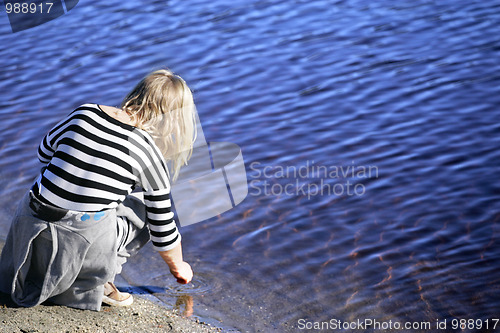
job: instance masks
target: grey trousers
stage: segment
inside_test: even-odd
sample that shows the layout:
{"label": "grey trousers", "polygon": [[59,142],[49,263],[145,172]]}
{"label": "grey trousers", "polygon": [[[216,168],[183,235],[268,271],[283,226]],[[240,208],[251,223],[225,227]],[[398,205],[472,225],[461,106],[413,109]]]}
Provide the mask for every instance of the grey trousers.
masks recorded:
{"label": "grey trousers", "polygon": [[127,258],[137,253],[150,239],[149,229],[146,226],[146,214],[145,205],[142,198],[133,194],[128,196],[126,200],[116,208],[117,220],[117,240],[118,244],[117,249],[117,257],[116,274],[121,273],[122,265],[126,262]]}
{"label": "grey trousers", "polygon": [[45,204],[29,191],[22,200],[11,225],[5,245],[0,256],[0,291],[10,294],[14,302],[22,306],[35,306],[47,300],[57,304],[83,309],[100,310],[104,290],[103,285],[114,280],[115,275],[121,272],[121,266],[128,258],[139,250],[149,239],[149,233],[145,223],[146,217],[144,202],[131,195],[115,209],[92,213],[80,212],[61,209]]}

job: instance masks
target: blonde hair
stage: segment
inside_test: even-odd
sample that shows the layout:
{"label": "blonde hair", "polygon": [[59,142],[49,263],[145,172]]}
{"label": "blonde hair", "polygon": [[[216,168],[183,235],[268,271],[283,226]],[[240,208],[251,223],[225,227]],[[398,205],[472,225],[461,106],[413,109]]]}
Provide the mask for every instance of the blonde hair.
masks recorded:
{"label": "blonde hair", "polygon": [[152,136],[167,162],[171,161],[172,182],[177,179],[181,166],[186,165],[192,154],[193,144],[197,135],[195,106],[192,93],[186,83],[181,77],[166,69],[161,69],[150,73],[137,84],[122,102],[121,107],[132,119],[136,126],[146,131]]}

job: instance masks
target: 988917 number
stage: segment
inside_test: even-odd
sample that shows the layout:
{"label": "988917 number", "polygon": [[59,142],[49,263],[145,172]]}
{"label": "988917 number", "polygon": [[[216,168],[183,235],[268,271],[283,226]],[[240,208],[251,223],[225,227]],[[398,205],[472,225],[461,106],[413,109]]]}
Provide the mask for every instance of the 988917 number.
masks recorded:
{"label": "988917 number", "polygon": [[54,3],[45,2],[47,3],[42,3],[38,4],[34,3],[6,3],[5,6],[7,14],[26,14],[30,13],[33,14],[38,13],[42,14],[45,13],[49,13]]}
{"label": "988917 number", "polygon": [[495,330],[499,326],[500,319],[495,318],[493,319],[458,319],[454,318],[451,322],[452,330],[464,330],[468,329],[473,330],[480,329],[478,330],[484,329],[488,330],[491,329]]}

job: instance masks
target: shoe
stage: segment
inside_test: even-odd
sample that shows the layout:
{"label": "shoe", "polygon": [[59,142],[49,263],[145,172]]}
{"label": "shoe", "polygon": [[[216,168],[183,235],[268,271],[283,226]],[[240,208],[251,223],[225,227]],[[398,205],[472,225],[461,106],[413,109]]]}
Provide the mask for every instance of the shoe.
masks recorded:
{"label": "shoe", "polygon": [[111,306],[130,306],[133,302],[133,296],[128,293],[120,292],[112,282],[107,282],[104,286],[104,294],[102,302]]}

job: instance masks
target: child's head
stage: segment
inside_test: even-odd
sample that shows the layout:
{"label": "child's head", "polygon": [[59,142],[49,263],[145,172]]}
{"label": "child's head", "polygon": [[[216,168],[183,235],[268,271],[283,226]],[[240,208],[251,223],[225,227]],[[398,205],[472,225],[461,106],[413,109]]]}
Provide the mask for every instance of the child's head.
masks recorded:
{"label": "child's head", "polygon": [[137,126],[151,134],[167,161],[172,161],[173,181],[177,178],[181,166],[186,164],[192,153],[193,145],[196,135],[196,116],[195,107],[191,91],[184,80],[170,71],[162,69],[151,73],[141,80],[125,98],[122,103],[122,109],[130,115]]}

